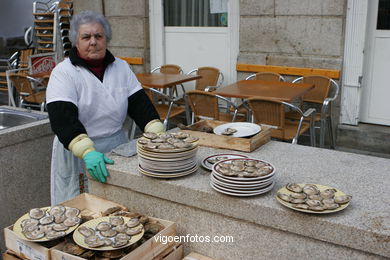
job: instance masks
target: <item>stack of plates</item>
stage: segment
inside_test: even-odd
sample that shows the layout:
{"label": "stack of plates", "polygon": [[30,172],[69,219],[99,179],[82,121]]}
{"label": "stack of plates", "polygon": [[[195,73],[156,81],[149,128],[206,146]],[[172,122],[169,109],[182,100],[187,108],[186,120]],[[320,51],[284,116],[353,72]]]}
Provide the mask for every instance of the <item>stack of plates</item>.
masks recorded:
{"label": "stack of plates", "polygon": [[[148,176],[159,178],[174,178],[184,176],[194,172],[198,169],[197,156],[196,158],[197,150],[197,144],[196,140],[188,143],[190,144],[186,147],[165,149],[159,149],[159,147],[152,148],[148,146],[147,142],[151,143],[149,138],[142,137],[137,142],[137,147],[139,166],[138,168],[141,173]],[[170,137],[166,139],[172,138]]]}
{"label": "stack of plates", "polygon": [[213,165],[210,184],[213,189],[224,194],[235,196],[252,196],[262,194],[271,190],[274,185],[274,179],[275,167],[271,164],[262,160],[247,158],[241,159],[229,159],[218,162]]}

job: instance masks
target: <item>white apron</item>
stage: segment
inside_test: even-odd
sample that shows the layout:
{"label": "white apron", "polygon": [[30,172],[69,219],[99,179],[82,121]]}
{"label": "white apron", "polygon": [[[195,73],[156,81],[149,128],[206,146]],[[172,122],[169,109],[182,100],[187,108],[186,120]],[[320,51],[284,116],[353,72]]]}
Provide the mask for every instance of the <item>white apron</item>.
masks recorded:
{"label": "white apron", "polygon": [[[79,178],[80,174],[86,172],[84,161],[74,156],[73,153],[63,147],[62,143],[55,137],[53,142],[53,146],[51,166],[51,205],[53,206],[67,200],[71,199],[80,194],[80,182]],[[128,139],[123,129],[109,137],[95,138],[91,138],[95,144],[95,149],[100,152],[105,153],[109,152],[119,145],[128,142]],[[85,191],[88,192],[88,180],[86,174],[84,174],[84,183]]]}

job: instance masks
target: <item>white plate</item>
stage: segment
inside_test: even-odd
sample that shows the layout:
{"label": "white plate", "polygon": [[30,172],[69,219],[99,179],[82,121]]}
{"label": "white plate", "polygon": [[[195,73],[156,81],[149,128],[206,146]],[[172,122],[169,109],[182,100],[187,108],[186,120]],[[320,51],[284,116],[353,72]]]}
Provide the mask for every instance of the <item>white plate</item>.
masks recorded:
{"label": "white plate", "polygon": [[248,186],[251,185],[259,185],[270,182],[273,180],[274,176],[275,175],[273,175],[268,178],[259,180],[251,181],[245,180],[247,181],[242,181],[226,179],[222,176],[220,176],[212,172],[212,176],[216,179],[227,184],[240,185]]}
{"label": "white plate", "polygon": [[270,183],[264,187],[260,188],[258,188],[250,190],[244,190],[240,189],[230,188],[220,185],[216,183],[211,180],[211,183],[216,187],[224,191],[229,192],[243,194],[251,194],[263,191],[264,190],[268,190],[270,186],[274,185],[273,184],[273,183],[274,182]]}
{"label": "white plate", "polygon": [[229,136],[238,137],[247,137],[256,134],[261,131],[261,127],[258,125],[253,123],[243,122],[232,122],[234,123],[229,123],[220,125],[214,128],[213,130],[215,134],[220,135],[224,132],[226,128],[232,128],[238,130],[234,134]]}
{"label": "white plate", "polygon": [[[350,201],[348,203],[342,204],[341,203],[340,207],[332,210],[316,211],[307,209],[308,210],[304,209],[294,208],[292,203],[287,202],[283,200],[282,200],[276,195],[275,197],[278,202],[287,207],[293,210],[294,210],[307,213],[320,214],[325,214],[332,213],[340,211],[344,209],[349,205]],[[317,184],[313,184],[321,191],[322,191],[326,189],[334,189],[333,187]],[[277,192],[283,193],[288,195],[294,192],[287,190],[285,186],[284,186],[276,192],[279,193]],[[335,195],[337,196],[346,195],[345,193],[340,190],[336,189],[335,188],[336,192]],[[300,183],[301,184],[299,184],[302,188],[305,184]]]}
{"label": "white plate", "polygon": [[270,179],[265,182],[258,184],[233,184],[227,183],[223,181],[218,179],[213,175],[211,175],[211,181],[216,184],[227,188],[239,190],[249,190],[260,189],[268,185],[273,182],[273,179]]}
{"label": "white plate", "polygon": [[[85,237],[78,231],[80,229],[76,229],[73,234],[73,240],[80,246],[87,249],[101,251],[116,250],[118,249],[127,247],[135,243],[142,238],[145,231],[144,228],[143,228],[141,233],[131,236],[131,238],[128,242],[128,243],[118,248],[114,248],[111,246],[105,246],[94,248],[89,247],[84,241]],[[102,217],[90,220],[90,221],[83,223],[80,227],[84,226],[87,227],[91,228],[95,230],[96,226],[101,222],[105,221],[108,222],[110,217],[106,216],[107,217]],[[126,217],[122,217],[125,221],[126,222],[130,220],[130,218]],[[97,232],[99,237],[103,237],[98,233],[100,232]],[[112,239],[114,242],[113,238],[109,238]],[[142,227],[142,224],[138,224],[141,225]]]}
{"label": "white plate", "polygon": [[142,173],[141,174],[151,177],[168,179],[169,178],[175,178],[185,176],[193,173],[197,171],[198,167],[198,165],[195,165],[194,168],[184,171],[174,174],[165,174],[150,172],[141,168],[141,166],[138,166],[138,170]]}
{"label": "white plate", "polygon": [[247,194],[249,193],[243,194],[244,193],[231,192],[225,191],[216,186],[211,182],[210,183],[211,187],[215,190],[221,193],[233,196],[245,197],[259,195],[265,193],[269,191],[274,187],[274,183],[273,183],[268,187],[267,188],[260,191],[255,192],[251,193]]}
{"label": "white plate", "polygon": [[201,165],[208,170],[210,170],[211,172],[213,164],[208,161],[210,159],[212,159],[216,157],[226,157],[226,159],[243,158],[248,158],[248,156],[237,154],[213,154],[215,155],[208,156],[204,158],[201,162]]}

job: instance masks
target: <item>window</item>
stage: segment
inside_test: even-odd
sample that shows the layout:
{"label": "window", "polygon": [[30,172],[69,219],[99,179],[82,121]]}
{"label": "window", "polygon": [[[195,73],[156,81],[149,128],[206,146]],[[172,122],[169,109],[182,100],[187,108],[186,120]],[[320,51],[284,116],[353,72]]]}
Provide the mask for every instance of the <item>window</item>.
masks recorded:
{"label": "window", "polygon": [[377,26],[377,30],[390,30],[390,0],[379,0],[378,11]]}
{"label": "window", "polygon": [[227,27],[227,0],[164,0],[164,26],[183,26],[192,27],[190,26],[199,27]]}

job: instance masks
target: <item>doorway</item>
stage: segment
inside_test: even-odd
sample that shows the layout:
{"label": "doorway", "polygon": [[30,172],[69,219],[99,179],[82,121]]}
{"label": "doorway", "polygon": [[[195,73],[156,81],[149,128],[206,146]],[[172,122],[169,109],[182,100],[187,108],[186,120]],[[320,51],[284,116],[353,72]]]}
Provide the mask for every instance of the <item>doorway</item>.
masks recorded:
{"label": "doorway", "polygon": [[365,48],[365,57],[363,71],[363,78],[360,117],[361,122],[385,125],[390,125],[390,104],[389,100],[390,94],[390,83],[388,79],[388,70],[390,66],[390,0],[371,0],[368,5],[368,9],[367,30]]}
{"label": "doorway", "polygon": [[[236,81],[236,62],[239,49],[238,44],[239,10],[238,1],[232,0],[150,0],[151,46],[151,68],[165,64],[175,64],[182,67],[184,74],[195,68],[206,66],[211,66],[220,69],[224,76],[224,84],[230,83]],[[185,86],[187,90],[193,88]]]}

